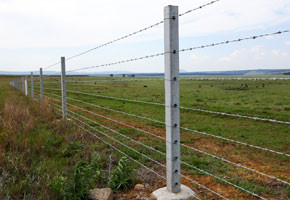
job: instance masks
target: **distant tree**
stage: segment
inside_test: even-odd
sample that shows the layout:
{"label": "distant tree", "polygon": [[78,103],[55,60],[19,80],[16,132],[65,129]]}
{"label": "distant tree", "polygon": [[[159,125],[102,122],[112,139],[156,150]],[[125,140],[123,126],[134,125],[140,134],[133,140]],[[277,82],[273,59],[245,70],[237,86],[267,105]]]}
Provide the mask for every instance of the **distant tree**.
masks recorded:
{"label": "distant tree", "polygon": [[111,74],[110,73],[110,77],[113,77],[115,75]]}

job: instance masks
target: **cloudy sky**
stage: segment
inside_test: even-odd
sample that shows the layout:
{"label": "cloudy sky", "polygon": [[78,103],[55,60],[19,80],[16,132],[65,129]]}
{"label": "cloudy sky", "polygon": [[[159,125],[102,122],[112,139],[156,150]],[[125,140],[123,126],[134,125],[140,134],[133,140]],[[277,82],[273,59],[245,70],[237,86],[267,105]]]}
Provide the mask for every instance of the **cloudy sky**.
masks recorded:
{"label": "cloudy sky", "polygon": [[[59,61],[61,56],[71,56],[155,23],[163,19],[163,7],[167,5],[178,5],[180,13],[199,6],[211,0],[151,0],[142,1],[130,0],[0,0],[0,71],[34,71]],[[180,18],[180,48],[185,48],[259,34],[275,32],[279,30],[290,29],[290,0],[222,0],[217,3],[191,13]],[[200,71],[249,69],[290,68],[290,33],[282,35],[205,49],[188,52],[180,54],[180,69],[187,71]],[[163,51],[163,24],[155,28],[119,42],[112,44],[67,62],[67,69],[71,70],[84,67],[88,67],[132,58],[150,54],[158,53]],[[108,71],[154,72],[163,72],[163,57],[158,57],[125,64],[88,70],[97,72]],[[61,66],[57,65],[49,70],[59,71]]]}

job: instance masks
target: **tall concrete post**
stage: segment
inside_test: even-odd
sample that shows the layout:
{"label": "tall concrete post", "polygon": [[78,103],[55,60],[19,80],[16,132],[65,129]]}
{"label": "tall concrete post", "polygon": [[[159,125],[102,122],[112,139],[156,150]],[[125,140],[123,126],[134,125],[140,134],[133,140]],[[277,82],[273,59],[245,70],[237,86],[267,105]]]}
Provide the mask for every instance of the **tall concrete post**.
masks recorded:
{"label": "tall concrete post", "polygon": [[166,171],[167,181],[167,188],[169,192],[176,193],[180,192],[180,128],[180,121],[179,98],[179,42],[178,19],[178,6],[166,6],[164,10],[164,52],[169,52],[165,54],[165,102],[166,136],[166,156],[167,158],[166,163],[167,173]]}
{"label": "tall concrete post", "polygon": [[43,102],[43,71],[41,67],[40,69],[40,99],[41,105]]}
{"label": "tall concrete post", "polygon": [[67,114],[67,110],[65,109],[67,109],[66,100],[66,76],[65,61],[65,57],[61,57],[61,80],[62,96],[62,106],[63,118],[66,118]]}
{"label": "tall concrete post", "polygon": [[153,196],[155,196],[157,200],[180,200],[196,198],[196,194],[188,187],[184,185],[181,185],[180,148],[180,113],[179,106],[180,108],[179,99],[179,42],[178,19],[178,7],[169,5],[164,8],[164,52],[166,53],[164,57],[165,69],[165,101],[166,145],[166,172],[167,186],[159,189],[153,192]]}
{"label": "tall concrete post", "polygon": [[33,72],[31,72],[31,97],[34,98],[34,79]]}
{"label": "tall concrete post", "polygon": [[28,77],[26,74],[25,79],[25,85],[24,83],[25,87],[25,95],[28,96]]}

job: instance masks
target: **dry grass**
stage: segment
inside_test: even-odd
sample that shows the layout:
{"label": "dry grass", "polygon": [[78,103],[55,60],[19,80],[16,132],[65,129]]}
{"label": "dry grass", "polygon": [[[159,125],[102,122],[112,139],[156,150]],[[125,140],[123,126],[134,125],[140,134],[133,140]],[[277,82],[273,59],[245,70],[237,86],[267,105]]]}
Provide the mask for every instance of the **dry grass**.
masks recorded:
{"label": "dry grass", "polygon": [[35,118],[31,113],[31,112],[26,104],[22,101],[16,101],[15,98],[9,98],[4,105],[3,112],[3,121],[2,119],[3,132],[10,133],[20,133],[30,131],[35,127]]}

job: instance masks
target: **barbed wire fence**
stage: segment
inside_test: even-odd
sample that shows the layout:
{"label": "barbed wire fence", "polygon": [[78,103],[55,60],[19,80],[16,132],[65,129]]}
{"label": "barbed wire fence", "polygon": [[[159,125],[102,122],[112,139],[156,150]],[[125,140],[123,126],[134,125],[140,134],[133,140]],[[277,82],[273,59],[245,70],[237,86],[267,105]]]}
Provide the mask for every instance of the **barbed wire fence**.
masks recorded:
{"label": "barbed wire fence", "polygon": [[[200,112],[228,117],[244,118],[250,120],[262,121],[268,123],[278,123],[287,126],[290,122],[273,119],[264,118],[188,107],[180,105],[179,100],[179,81],[210,80],[251,80],[255,81],[264,80],[290,80],[285,78],[197,78],[179,77],[179,53],[218,46],[241,42],[249,40],[254,40],[265,37],[289,33],[290,30],[285,30],[208,44],[189,48],[179,49],[178,45],[178,18],[188,14],[214,4],[222,0],[215,0],[190,10],[178,14],[177,7],[168,6],[164,15],[164,19],[151,25],[131,33],[82,52],[66,58],[62,57],[60,61],[52,64],[40,70],[38,78],[32,72],[29,80],[28,76],[23,77],[19,80],[12,81],[10,85],[24,92],[26,96],[30,96],[33,98],[39,98],[39,102],[42,104],[45,98],[49,98],[49,104],[57,110],[63,118],[70,119],[73,124],[88,134],[109,146],[120,154],[127,157],[134,162],[157,176],[158,177],[167,181],[167,188],[170,192],[177,193],[180,189],[182,179],[186,179],[199,188],[211,193],[217,198],[228,199],[226,193],[215,190],[197,181],[190,177],[186,170],[182,170],[180,166],[193,170],[229,185],[241,191],[260,199],[267,199],[253,191],[253,188],[246,188],[227,177],[220,176],[196,166],[182,155],[181,151],[190,151],[242,169],[262,177],[279,182],[285,185],[290,185],[288,181],[274,175],[266,173],[248,166],[247,163],[239,163],[203,150],[198,147],[192,145],[181,143],[180,136],[180,131],[183,133],[187,132],[213,138],[235,144],[280,156],[290,157],[290,154],[278,151],[268,148],[197,130],[180,125],[180,110]],[[74,69],[66,70],[66,62],[122,40],[154,28],[164,23],[165,34],[166,33],[165,51],[148,55],[102,64]],[[129,63],[162,56],[165,57],[165,74],[164,78],[141,78],[106,80],[97,79],[95,80],[80,80],[69,79],[74,72]],[[116,82],[131,82],[134,81],[165,81],[165,103],[148,101],[91,93],[69,89],[75,84],[80,87],[86,86],[79,83]],[[94,97],[116,101],[160,107],[165,110],[167,120],[163,121],[149,117],[123,111],[94,103],[90,100],[83,100],[89,97]],[[144,129],[118,119],[111,117],[112,113],[148,121],[159,125],[166,130],[167,137]],[[117,130],[116,127],[125,127],[143,134],[148,140],[159,141],[162,145],[154,147],[131,135],[129,136]],[[165,169],[162,173],[156,171],[127,152],[137,154],[148,161]],[[46,70],[61,65],[61,71],[54,74],[44,76],[43,69]],[[107,122],[114,122],[115,129],[105,124]],[[148,151],[140,151],[139,148],[145,149]],[[153,157],[152,152],[159,154]],[[171,154],[169,154],[168,149],[170,149]],[[194,198],[199,199],[198,195]],[[196,188],[192,188],[197,192]]]}

